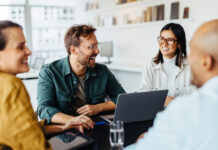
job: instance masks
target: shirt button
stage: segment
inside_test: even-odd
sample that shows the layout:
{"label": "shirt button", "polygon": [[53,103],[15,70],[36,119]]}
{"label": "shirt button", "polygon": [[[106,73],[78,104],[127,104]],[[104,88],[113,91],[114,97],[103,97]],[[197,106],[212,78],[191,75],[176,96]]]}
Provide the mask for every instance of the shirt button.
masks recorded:
{"label": "shirt button", "polygon": [[75,98],[78,96],[74,95],[74,99]]}
{"label": "shirt button", "polygon": [[175,90],[180,90],[178,88]]}
{"label": "shirt button", "polygon": [[76,84],[76,81],[72,82],[75,84]]}

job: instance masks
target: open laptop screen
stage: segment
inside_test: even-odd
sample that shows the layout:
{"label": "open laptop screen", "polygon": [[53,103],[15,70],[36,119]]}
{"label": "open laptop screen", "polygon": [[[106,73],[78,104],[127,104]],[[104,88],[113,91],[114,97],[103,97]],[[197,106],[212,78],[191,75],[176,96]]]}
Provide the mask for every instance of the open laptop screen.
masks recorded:
{"label": "open laptop screen", "polygon": [[[120,120],[126,122],[124,123],[133,122],[144,121],[149,120],[153,120],[158,112],[163,110],[164,108],[164,104],[168,91],[169,90],[157,90],[159,91],[140,92],[136,93],[120,94],[118,97],[117,105],[116,106],[114,118],[113,120],[115,121]],[[110,115],[109,117],[108,114],[105,118],[103,117],[105,116],[101,117],[107,121],[109,121]]]}

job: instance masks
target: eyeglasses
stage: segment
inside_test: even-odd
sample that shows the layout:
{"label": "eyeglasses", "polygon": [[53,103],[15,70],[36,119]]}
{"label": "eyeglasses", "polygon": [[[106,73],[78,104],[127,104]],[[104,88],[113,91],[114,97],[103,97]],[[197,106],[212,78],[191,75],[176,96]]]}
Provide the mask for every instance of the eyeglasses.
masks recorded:
{"label": "eyeglasses", "polygon": [[98,44],[84,45],[80,45],[80,47],[86,47],[91,50],[98,49],[100,50],[101,48],[101,43],[98,43]]}
{"label": "eyeglasses", "polygon": [[177,40],[170,38],[166,38],[166,39],[160,36],[158,36],[157,39],[160,44],[163,44],[166,40],[168,45],[173,45]]}

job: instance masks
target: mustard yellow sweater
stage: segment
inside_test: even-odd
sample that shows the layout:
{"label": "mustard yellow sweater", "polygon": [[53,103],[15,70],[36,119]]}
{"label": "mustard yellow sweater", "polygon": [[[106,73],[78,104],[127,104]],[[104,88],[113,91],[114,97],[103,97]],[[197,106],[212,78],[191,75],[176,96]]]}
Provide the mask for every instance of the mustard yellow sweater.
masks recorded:
{"label": "mustard yellow sweater", "polygon": [[14,150],[38,150],[51,149],[45,138],[45,137],[36,117],[34,114],[30,101],[30,99],[25,87],[20,79],[12,75],[6,73],[0,72],[0,144],[6,145],[10,147]]}

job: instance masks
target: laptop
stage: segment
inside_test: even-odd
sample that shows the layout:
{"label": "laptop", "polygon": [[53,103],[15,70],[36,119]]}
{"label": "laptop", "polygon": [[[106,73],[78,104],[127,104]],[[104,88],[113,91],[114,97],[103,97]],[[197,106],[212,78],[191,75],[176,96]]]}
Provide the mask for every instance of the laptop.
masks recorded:
{"label": "laptop", "polygon": [[100,117],[108,122],[116,121],[119,120],[124,122],[125,123],[135,122],[142,121],[153,120],[158,112],[163,110],[164,108],[164,104],[168,91],[169,90],[156,90],[158,91],[141,92],[124,94],[120,94],[118,97],[117,104],[116,103],[115,113],[111,115],[104,115],[100,116]]}

